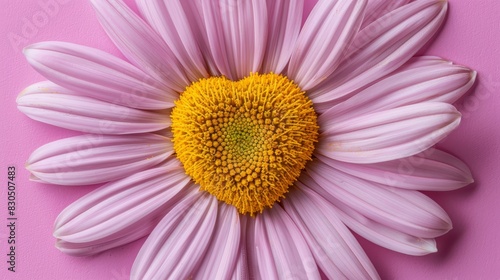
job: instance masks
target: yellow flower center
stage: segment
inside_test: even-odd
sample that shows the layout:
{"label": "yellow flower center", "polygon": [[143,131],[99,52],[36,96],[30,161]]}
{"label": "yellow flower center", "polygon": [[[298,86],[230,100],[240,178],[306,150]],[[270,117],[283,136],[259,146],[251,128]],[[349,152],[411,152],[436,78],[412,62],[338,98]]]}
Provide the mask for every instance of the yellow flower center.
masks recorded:
{"label": "yellow flower center", "polygon": [[266,207],[270,207],[287,193],[290,185],[297,179],[306,163],[311,157],[318,134],[317,117],[311,102],[296,84],[284,76],[271,73],[269,74],[253,74],[237,82],[233,82],[224,77],[213,77],[200,80],[192,84],[182,93],[171,114],[174,149],[186,172],[194,181],[200,185],[200,189],[209,192],[219,200],[235,206],[241,214],[253,214],[261,211]]}

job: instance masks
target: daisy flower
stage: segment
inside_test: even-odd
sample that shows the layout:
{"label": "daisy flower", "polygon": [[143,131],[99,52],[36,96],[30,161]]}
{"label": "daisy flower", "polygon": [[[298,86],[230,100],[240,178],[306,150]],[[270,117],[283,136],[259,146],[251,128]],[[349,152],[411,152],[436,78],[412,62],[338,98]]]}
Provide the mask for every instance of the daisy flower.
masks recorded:
{"label": "daisy flower", "polygon": [[98,19],[126,60],[90,47],[61,42],[41,42],[24,49],[28,62],[50,81],[34,84],[22,92],[17,100],[19,110],[34,120],[86,133],[44,145],[32,153],[26,165],[34,181],[62,185],[105,184],[68,206],[55,221],[56,247],[71,255],[92,255],[148,236],[132,267],[132,279],[321,279],[376,279],[380,277],[350,230],[381,246],[409,255],[423,255],[437,251],[435,239],[453,228],[446,211],[420,191],[450,191],[473,182],[469,168],[456,157],[432,147],[459,125],[461,115],[452,104],[471,88],[477,74],[473,71],[436,57],[415,55],[437,32],[445,17],[448,3],[443,0],[319,0],[303,25],[303,0],[190,0],[136,0],[139,16],[120,0],[92,0]]}

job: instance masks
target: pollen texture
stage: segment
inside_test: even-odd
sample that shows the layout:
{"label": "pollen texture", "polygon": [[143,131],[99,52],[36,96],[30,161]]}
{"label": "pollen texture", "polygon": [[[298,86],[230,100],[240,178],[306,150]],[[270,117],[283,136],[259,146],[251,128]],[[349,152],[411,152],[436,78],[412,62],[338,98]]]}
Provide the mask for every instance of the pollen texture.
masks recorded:
{"label": "pollen texture", "polygon": [[271,73],[267,74],[253,74],[239,81],[234,82],[224,77],[212,77],[200,80],[188,86],[176,102],[171,114],[174,149],[186,172],[203,190],[209,192],[219,200],[236,207],[240,213],[253,215],[274,204],[288,192],[289,186],[293,184],[311,157],[318,137],[317,117],[311,102],[300,88],[285,76]]}

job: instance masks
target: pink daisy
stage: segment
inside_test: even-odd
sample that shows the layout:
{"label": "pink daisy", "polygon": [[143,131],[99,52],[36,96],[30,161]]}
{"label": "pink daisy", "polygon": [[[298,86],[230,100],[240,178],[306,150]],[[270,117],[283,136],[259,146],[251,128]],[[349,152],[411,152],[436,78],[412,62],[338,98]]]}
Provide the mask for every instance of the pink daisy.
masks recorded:
{"label": "pink daisy", "polygon": [[454,156],[432,147],[460,124],[460,114],[452,104],[471,88],[477,72],[436,57],[413,57],[434,36],[445,18],[448,2],[441,0],[320,0],[302,26],[302,0],[192,0],[136,0],[140,16],[119,0],[91,0],[101,24],[128,61],[90,47],[60,42],[42,42],[27,47],[24,52],[30,64],[50,81],[34,84],[22,92],[17,100],[19,110],[33,119],[86,134],[49,143],[34,151],[26,165],[35,181],[63,185],[105,184],[68,206],[55,220],[56,248],[71,255],[92,255],[148,236],[131,270],[132,279],[274,279],[283,278],[306,279],[376,279],[380,277],[349,229],[380,246],[409,255],[423,255],[437,251],[435,239],[452,229],[451,221],[443,209],[420,191],[446,191],[460,188],[474,181],[467,166]]}

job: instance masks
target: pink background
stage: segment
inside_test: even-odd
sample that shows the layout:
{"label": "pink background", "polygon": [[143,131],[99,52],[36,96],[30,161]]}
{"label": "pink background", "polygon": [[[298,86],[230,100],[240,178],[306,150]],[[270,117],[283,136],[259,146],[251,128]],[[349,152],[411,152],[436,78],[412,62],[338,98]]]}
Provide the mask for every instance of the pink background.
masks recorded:
{"label": "pink background", "polygon": [[[54,247],[55,240],[52,236],[52,224],[59,212],[70,203],[96,187],[91,186],[81,187],[53,186],[30,182],[23,164],[32,151],[47,142],[79,134],[33,121],[16,110],[15,98],[24,87],[44,79],[32,69],[25,60],[21,51],[24,46],[35,42],[49,40],[62,40],[91,46],[119,55],[117,50],[100,27],[88,2],[76,0],[58,0],[51,10],[44,12],[43,4],[56,0],[4,1],[0,13],[1,103],[0,188],[0,279],[128,279],[129,269],[144,239],[126,246],[108,251],[94,257],[78,258],[64,255]],[[500,0],[471,1],[467,0],[450,0],[450,7],[447,21],[438,38],[423,53],[441,56],[477,70],[479,74],[479,81],[474,91],[457,105],[463,113],[462,125],[439,146],[458,156],[470,165],[477,183],[464,189],[452,192],[430,195],[446,209],[454,222],[454,229],[447,235],[438,239],[439,253],[423,257],[411,257],[392,252],[360,239],[383,279],[500,279],[500,196],[498,164],[500,157],[499,141],[500,131],[500,116],[497,112],[500,105],[500,53]],[[7,168],[11,165],[17,166],[17,273],[7,271],[7,193]],[[308,12],[316,0],[307,1]],[[29,22],[39,24],[29,29]]]}

